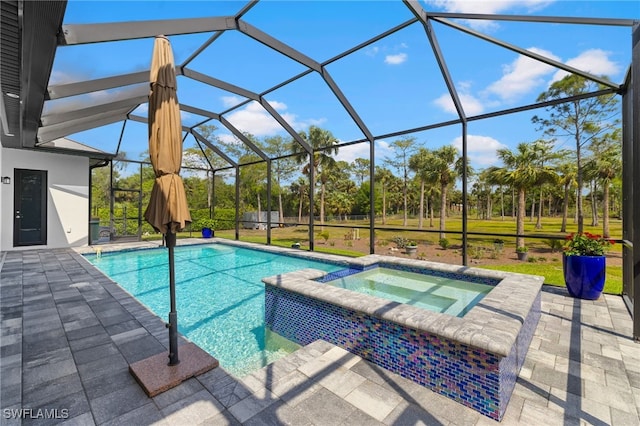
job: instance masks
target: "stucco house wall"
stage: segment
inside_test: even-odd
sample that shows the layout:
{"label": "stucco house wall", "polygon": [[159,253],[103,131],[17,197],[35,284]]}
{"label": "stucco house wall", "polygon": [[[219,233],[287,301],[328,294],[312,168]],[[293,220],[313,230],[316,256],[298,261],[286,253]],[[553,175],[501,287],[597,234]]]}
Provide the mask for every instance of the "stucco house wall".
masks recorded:
{"label": "stucco house wall", "polygon": [[[0,148],[0,176],[11,176],[11,184],[0,184],[0,250],[4,251],[8,250],[38,248],[52,248],[86,246],[88,242],[89,224],[89,161],[87,157],[14,149]],[[16,169],[47,170],[47,245],[42,245],[17,247],[13,247],[14,180],[14,171]]]}

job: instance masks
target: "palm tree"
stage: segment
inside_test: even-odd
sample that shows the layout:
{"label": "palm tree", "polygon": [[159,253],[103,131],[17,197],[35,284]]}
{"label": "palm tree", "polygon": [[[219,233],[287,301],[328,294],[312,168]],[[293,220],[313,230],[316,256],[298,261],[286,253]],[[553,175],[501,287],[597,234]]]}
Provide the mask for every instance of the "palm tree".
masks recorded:
{"label": "palm tree", "polygon": [[493,185],[498,185],[500,193],[501,213],[501,220],[505,221],[504,220],[505,215],[504,202],[504,195],[503,186],[508,184],[505,174],[505,169],[493,166],[484,171],[484,176],[488,184]]}
{"label": "palm tree", "polygon": [[440,239],[446,238],[444,231],[446,227],[447,203],[447,191],[449,186],[454,183],[458,174],[456,164],[459,158],[457,149],[451,145],[441,147],[433,152],[433,170],[437,177],[440,184],[440,196],[441,200],[440,213]]}
{"label": "palm tree", "polygon": [[375,180],[381,184],[382,196],[382,224],[385,225],[386,223],[386,205],[387,201],[386,198],[386,190],[389,183],[394,177],[391,171],[387,169],[377,166],[375,172]]}
{"label": "palm tree", "polygon": [[300,177],[297,181],[291,183],[290,187],[292,194],[299,194],[298,218],[298,223],[302,223],[302,212],[304,203],[304,199],[308,196],[308,187],[309,189],[308,181],[304,177]]}
{"label": "palm tree", "polygon": [[408,194],[407,196],[408,177],[409,179],[408,173],[409,169],[408,160],[414,151],[415,137],[408,137],[403,139],[399,139],[392,142],[391,145],[396,154],[394,158],[385,160],[386,163],[395,168],[402,173],[402,180],[403,184],[402,188],[403,200],[403,226],[407,226]]}
{"label": "palm tree", "polygon": [[421,147],[416,154],[412,155],[409,159],[409,167],[416,175],[419,181],[420,185],[419,217],[418,226],[419,230],[423,228],[424,209],[425,189],[425,184],[430,181],[433,181],[435,175],[433,171],[429,166],[434,163],[433,153],[425,148]]}
{"label": "palm tree", "polygon": [[505,148],[500,149],[496,152],[505,166],[503,173],[506,181],[515,188],[518,194],[518,205],[516,223],[516,232],[518,236],[516,240],[516,247],[525,247],[525,241],[523,236],[524,232],[525,208],[526,194],[527,188],[531,188],[548,179],[552,179],[553,171],[549,166],[539,167],[534,145],[530,143],[519,143],[515,152]]}
{"label": "palm tree", "polygon": [[283,205],[282,188],[281,184],[283,180],[287,181],[293,173],[295,169],[293,161],[290,157],[283,157],[284,155],[288,154],[291,141],[287,140],[280,136],[265,137],[264,144],[264,151],[272,157],[282,157],[272,163],[273,169],[277,186],[278,194],[279,223],[284,222],[284,212]]}
{"label": "palm tree", "polygon": [[[312,167],[314,172],[310,187],[313,192],[319,177],[321,183],[320,210],[320,223],[324,225],[325,217],[325,186],[329,176],[326,170],[335,164],[335,160],[332,155],[337,155],[339,149],[335,146],[338,142],[331,132],[320,128],[316,126],[310,126],[308,133],[303,132],[299,133],[303,140],[309,144],[313,150],[313,160],[312,162],[310,156],[296,141],[292,142],[292,150],[295,154],[295,158],[298,164],[306,163],[302,170],[304,174],[309,175]],[[310,209],[313,215],[313,205]]]}
{"label": "palm tree", "polygon": [[559,183],[562,185],[563,189],[562,220],[560,232],[566,232],[567,221],[568,215],[568,211],[571,189],[576,183],[577,167],[574,161],[566,161],[558,165],[556,169],[559,177]]}
{"label": "palm tree", "polygon": [[578,232],[583,232],[584,220],[582,200],[583,180],[583,174],[582,149],[588,147],[591,142],[618,127],[620,120],[611,118],[616,114],[618,100],[616,94],[609,94],[596,97],[580,98],[580,95],[604,88],[602,84],[593,82],[576,74],[571,74],[553,83],[546,92],[539,95],[537,100],[541,102],[552,101],[568,97],[574,97],[573,101],[553,104],[545,109],[549,114],[548,118],[532,117],[532,123],[540,125],[540,129],[546,134],[555,138],[562,137],[572,138],[575,144],[575,151],[577,167],[577,206]]}
{"label": "palm tree", "polygon": [[594,155],[595,168],[602,185],[603,195],[602,204],[603,202],[603,238],[610,238],[609,220],[610,208],[610,190],[611,182],[620,174],[622,169],[621,146],[621,131],[618,129],[613,132],[595,140],[592,144],[590,148]]}
{"label": "palm tree", "polygon": [[[560,158],[558,153],[553,153],[553,141],[549,140],[541,140],[543,139],[533,142],[533,148],[536,154],[537,162],[542,169],[551,161]],[[539,201],[536,225],[535,226],[536,229],[542,229],[541,219],[543,204],[543,196],[544,184],[549,182],[540,182],[539,191]],[[557,176],[551,179],[556,182],[559,177]]]}

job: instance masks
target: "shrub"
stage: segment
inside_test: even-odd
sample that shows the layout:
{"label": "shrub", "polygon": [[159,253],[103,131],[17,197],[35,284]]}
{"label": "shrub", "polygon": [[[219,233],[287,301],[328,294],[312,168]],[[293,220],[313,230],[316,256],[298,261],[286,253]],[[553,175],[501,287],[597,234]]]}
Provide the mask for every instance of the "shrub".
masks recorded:
{"label": "shrub", "polygon": [[573,255],[590,256],[602,256],[607,251],[614,242],[613,240],[607,239],[599,235],[595,235],[588,232],[573,234],[567,236],[567,242],[564,248],[565,254],[569,256]]}
{"label": "shrub", "polygon": [[563,244],[562,240],[552,239],[550,239],[545,241],[546,243],[550,248],[552,252],[556,252],[561,250],[563,246]]}
{"label": "shrub", "polygon": [[397,247],[401,249],[406,247],[409,241],[408,239],[401,236],[395,236],[390,240],[395,243]]}
{"label": "shrub", "polygon": [[330,236],[329,232],[325,230],[317,233],[318,237],[323,238],[325,243],[325,245]]}
{"label": "shrub", "polygon": [[202,230],[204,228],[208,228],[212,230],[216,230],[217,228],[217,221],[214,219],[206,218],[201,218],[192,222],[191,229],[194,231]]}
{"label": "shrub", "polygon": [[226,230],[235,228],[235,210],[230,208],[216,208],[214,212],[214,217],[217,222],[218,230]]}
{"label": "shrub", "polygon": [[439,244],[441,247],[442,248],[446,250],[450,245],[450,243],[448,239],[447,238],[443,238],[439,240]]}
{"label": "shrub", "polygon": [[480,259],[482,258],[484,249],[482,247],[476,246],[471,249],[471,257],[475,259]]}

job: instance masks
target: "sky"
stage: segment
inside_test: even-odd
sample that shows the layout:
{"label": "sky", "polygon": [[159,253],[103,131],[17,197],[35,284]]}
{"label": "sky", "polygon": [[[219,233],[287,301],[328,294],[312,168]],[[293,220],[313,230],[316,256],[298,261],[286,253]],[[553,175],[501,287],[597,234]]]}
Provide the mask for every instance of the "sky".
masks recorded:
{"label": "sky", "polygon": [[[457,119],[456,111],[423,26],[417,22],[334,61],[337,55],[414,18],[401,1],[261,1],[243,17],[244,21],[319,63],[325,63],[325,69],[376,141],[376,165],[395,155],[390,144],[398,138],[388,134]],[[566,72],[434,21],[433,32],[467,117],[530,104]],[[456,24],[595,75],[605,75],[615,83],[622,84],[631,60],[631,27],[468,20],[454,20]],[[260,94],[308,69],[237,31],[226,31],[185,67]],[[331,131],[339,141],[348,142],[366,138],[319,73],[312,72],[287,85],[264,94],[264,98],[298,132],[315,125]],[[50,84],[59,84],[148,70],[154,39],[145,39],[58,47]],[[68,3],[64,24],[80,24],[121,21],[227,16],[235,14],[247,3],[239,1],[105,1],[72,1]],[[568,1],[564,0],[472,1],[421,0],[420,5],[429,11],[539,16],[640,19],[640,1]],[[178,96],[181,103],[221,114],[237,128],[260,138],[287,134],[259,103],[251,102],[236,109],[246,98],[179,76]],[[495,151],[544,137],[531,121],[533,114],[544,115],[544,110],[536,110],[468,123],[468,153],[472,165],[476,170],[500,164]],[[147,131],[144,123],[128,121],[123,131],[122,122],[67,136],[74,140],[112,153],[119,147],[135,160],[147,147]],[[98,104],[134,93],[147,94],[149,85],[143,84],[116,91],[104,91],[45,103],[45,115],[81,105]],[[458,124],[410,134],[419,145],[432,149],[451,144],[461,150],[463,132]],[[170,36],[177,64],[183,64],[213,33]],[[356,158],[369,158],[369,143],[341,147],[337,159],[351,162]],[[192,126],[205,120],[203,116],[182,112],[183,125]],[[234,141],[233,135],[218,122],[210,122],[219,128],[214,134],[225,141]],[[144,102],[133,113],[146,117],[147,106]],[[570,141],[557,140],[557,147],[570,147]],[[186,137],[185,147],[193,146],[194,138]]]}

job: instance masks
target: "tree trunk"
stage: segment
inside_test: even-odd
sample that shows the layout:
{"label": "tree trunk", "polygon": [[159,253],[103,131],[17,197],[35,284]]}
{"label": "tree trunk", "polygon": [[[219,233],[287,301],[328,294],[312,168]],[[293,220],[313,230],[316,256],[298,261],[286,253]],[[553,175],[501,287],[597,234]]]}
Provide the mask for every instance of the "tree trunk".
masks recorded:
{"label": "tree trunk", "polygon": [[424,189],[425,185],[424,180],[421,179],[420,196],[419,217],[419,221],[418,225],[419,229],[422,229],[423,227],[424,204]]}
{"label": "tree trunk", "polygon": [[279,217],[280,227],[283,226],[284,218],[283,206],[282,197],[282,191],[280,183],[280,179],[278,177],[278,199]]}
{"label": "tree trunk", "polygon": [[257,217],[258,229],[262,229],[263,223],[262,225],[261,210],[261,199],[259,191],[257,194]]}
{"label": "tree trunk", "polygon": [[579,129],[576,133],[576,149],[577,171],[577,192],[576,209],[578,228],[578,233],[582,233],[584,229],[584,224],[583,201],[582,197],[583,181],[583,174],[581,158],[580,135]]}
{"label": "tree trunk", "polygon": [[404,209],[403,216],[403,226],[407,226],[408,221],[407,214],[408,203],[407,198],[407,176],[406,171],[404,175],[403,188],[403,202],[404,206],[403,211]]}
{"label": "tree trunk", "polygon": [[610,200],[610,193],[609,182],[605,180],[603,183],[603,238],[610,238],[609,220]]}
{"label": "tree trunk", "polygon": [[[524,228],[525,214],[526,204],[525,191],[522,187],[518,191],[518,198],[517,221],[517,228],[516,232],[518,235],[524,235]],[[516,247],[525,247],[525,239],[521,236],[516,237]]]}
{"label": "tree trunk", "polygon": [[539,195],[539,199],[538,212],[537,219],[535,227],[535,229],[542,229],[541,219],[543,206],[543,195],[542,190],[541,188]]}
{"label": "tree trunk", "polygon": [[325,222],[325,212],[324,208],[325,194],[325,186],[324,182],[321,182],[320,207],[320,223],[322,226]]}
{"label": "tree trunk", "polygon": [[515,191],[513,187],[512,190],[512,218],[515,218],[516,216],[516,204]]}
{"label": "tree trunk", "polygon": [[441,187],[441,196],[440,219],[440,234],[439,238],[442,239],[446,238],[444,231],[446,227],[446,214],[447,192],[447,185],[444,183]]}
{"label": "tree trunk", "polygon": [[501,219],[503,222],[505,217],[504,200],[504,195],[502,186],[500,186],[500,191],[501,209]]}
{"label": "tree trunk", "polygon": [[213,178],[213,175],[211,179],[209,179],[209,175],[210,173],[208,169],[206,175],[207,179],[207,206],[210,210],[212,203],[212,193],[214,181],[213,183],[214,176]]}
{"label": "tree trunk", "polygon": [[592,226],[598,226],[599,224],[598,211],[597,202],[597,198],[596,194],[597,190],[597,185],[594,181],[591,192],[592,215]]}
{"label": "tree trunk", "polygon": [[302,211],[303,207],[304,191],[301,190],[300,193],[299,213],[298,216],[298,223],[301,223],[302,221]]}
{"label": "tree trunk", "polygon": [[429,212],[430,218],[430,228],[433,228],[434,226],[434,218],[433,199],[431,195],[429,198],[429,208],[430,214]]}
{"label": "tree trunk", "polygon": [[564,187],[564,196],[562,206],[562,220],[560,232],[566,232],[566,229],[568,216],[569,194],[570,184],[565,184]]}
{"label": "tree trunk", "polygon": [[535,203],[536,205],[535,193],[532,191],[531,199],[532,198],[530,221],[533,222],[535,214]]}
{"label": "tree trunk", "polygon": [[386,223],[386,188],[384,184],[382,186],[382,224],[385,225]]}

